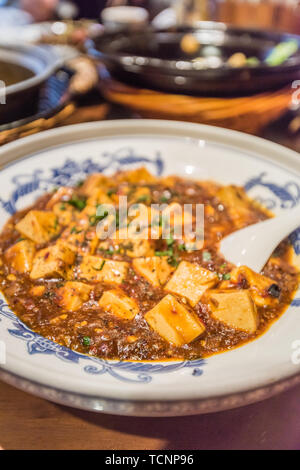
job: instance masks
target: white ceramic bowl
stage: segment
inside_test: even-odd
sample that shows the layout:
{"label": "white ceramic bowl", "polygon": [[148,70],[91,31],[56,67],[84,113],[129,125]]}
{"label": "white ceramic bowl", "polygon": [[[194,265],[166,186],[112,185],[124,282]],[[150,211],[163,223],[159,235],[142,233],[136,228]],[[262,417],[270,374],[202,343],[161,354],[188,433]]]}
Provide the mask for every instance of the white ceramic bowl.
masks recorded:
{"label": "white ceramic bowl", "polygon": [[[208,412],[240,406],[268,397],[300,382],[300,295],[298,294],[290,307],[261,338],[237,349],[202,360],[191,361],[143,363],[110,361],[84,356],[41,337],[27,328],[7,307],[4,298],[0,299],[0,339],[6,347],[6,363],[1,366],[2,379],[22,389],[60,403],[90,410],[120,414],[148,416],[179,415]],[[2,226],[12,212],[28,205],[40,194],[55,186],[75,183],[90,172],[101,171],[110,174],[118,169],[144,165],[157,174],[174,174],[202,179],[212,179],[226,184],[231,183],[243,185],[252,197],[260,199],[278,215],[300,203],[300,160],[298,154],[270,142],[244,134],[218,128],[184,123],[148,120],[129,120],[85,124],[57,129],[26,138],[5,146],[0,151],[0,162],[5,166],[0,173],[0,213]],[[300,235],[297,231],[292,238],[296,255],[300,253]]]}

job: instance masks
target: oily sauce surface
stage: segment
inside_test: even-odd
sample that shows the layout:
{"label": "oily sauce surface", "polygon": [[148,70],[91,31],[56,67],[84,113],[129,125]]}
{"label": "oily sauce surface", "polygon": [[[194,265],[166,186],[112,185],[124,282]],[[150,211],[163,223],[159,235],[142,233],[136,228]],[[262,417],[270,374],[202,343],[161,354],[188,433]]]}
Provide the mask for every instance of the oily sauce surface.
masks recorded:
{"label": "oily sauce surface", "polygon": [[[189,343],[178,347],[167,341],[151,328],[144,317],[166,294],[164,286],[155,287],[136,271],[132,265],[133,258],[128,255],[127,250],[113,244],[101,249],[96,247],[93,254],[107,260],[121,260],[129,263],[129,268],[125,279],[118,288],[137,303],[140,312],[131,320],[123,319],[101,308],[99,301],[104,292],[115,287],[106,282],[85,282],[92,287],[88,298],[77,311],[69,311],[61,307],[60,289],[67,281],[66,276],[58,275],[33,280],[28,273],[17,272],[6,257],[7,250],[23,238],[15,226],[31,210],[48,211],[49,203],[58,191],[42,197],[31,207],[14,215],[6,225],[0,237],[1,264],[0,269],[0,286],[11,308],[26,325],[43,336],[74,350],[103,358],[114,358],[130,360],[158,360],[174,358],[194,359],[231,349],[261,335],[288,306],[298,283],[298,272],[289,262],[290,247],[287,241],[281,243],[262,273],[273,280],[279,288],[278,303],[274,306],[258,306],[259,325],[255,333],[238,330],[214,319],[207,304],[200,301],[193,307],[193,312],[205,325],[205,333]],[[139,188],[146,188],[147,197],[142,198],[144,204],[167,202],[189,203],[205,203],[205,240],[203,249],[189,252],[177,241],[156,240],[151,242],[156,253],[167,252],[169,261],[175,269],[183,259],[218,274],[220,283],[230,280],[230,273],[233,267],[218,253],[218,241],[233,230],[266,219],[268,214],[249,199],[243,199],[243,208],[236,207],[236,218],[222,197],[221,186],[212,182],[199,182],[175,178],[156,179],[119,173],[103,182],[105,194],[116,203],[120,194],[127,194],[137,203],[141,198]],[[86,193],[87,182],[58,197],[56,204],[61,212],[71,211],[72,225],[87,208],[90,195]],[[83,229],[84,237],[79,240],[73,272],[81,261],[84,251],[89,249],[89,241],[95,233],[94,219],[89,215],[89,225]],[[37,251],[54,244],[64,237],[70,224],[64,225],[63,219],[58,216],[58,230],[54,238],[43,244],[36,244]],[[44,289],[42,295],[33,295],[32,287],[40,286]],[[245,280],[240,279],[239,284],[233,287],[238,290],[247,288]],[[244,198],[243,191],[238,189],[238,193]],[[80,200],[83,204],[69,203]],[[178,298],[185,306],[186,300]]]}

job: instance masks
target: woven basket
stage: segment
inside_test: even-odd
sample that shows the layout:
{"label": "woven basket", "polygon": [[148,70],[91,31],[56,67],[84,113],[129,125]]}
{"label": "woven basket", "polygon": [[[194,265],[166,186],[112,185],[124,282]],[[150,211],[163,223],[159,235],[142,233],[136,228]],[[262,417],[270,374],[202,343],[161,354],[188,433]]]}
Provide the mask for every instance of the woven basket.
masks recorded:
{"label": "woven basket", "polygon": [[199,97],[171,94],[145,89],[138,89],[119,82],[109,77],[105,73],[101,73],[100,89],[107,100],[125,106],[138,113],[141,117],[177,120],[208,124],[246,132],[252,134],[258,134],[266,125],[275,120],[287,110],[291,102],[291,95],[294,90],[290,86],[279,90],[245,97],[223,98]]}
{"label": "woven basket", "polygon": [[[45,90],[40,100],[46,101],[47,105],[46,112],[40,113],[33,117],[34,120],[24,119],[25,123],[20,123],[3,126],[6,130],[2,130],[0,125],[0,145],[10,142],[19,138],[27,136],[45,130],[64,125],[105,119],[109,110],[109,105],[106,103],[97,103],[92,106],[79,107],[76,103],[76,97],[84,96],[95,88],[98,82],[98,76],[97,69],[93,62],[88,57],[80,56],[68,62],[67,66],[67,70],[72,70],[72,73],[65,70],[64,73],[66,77],[63,81],[55,75],[50,78],[45,86]],[[49,98],[54,95],[55,99],[55,104],[53,108],[53,99],[48,104]]]}
{"label": "woven basket", "polygon": [[91,107],[81,109],[76,107],[74,103],[71,102],[59,112],[53,116],[47,119],[38,119],[22,126],[0,132],[0,145],[2,145],[23,137],[37,133],[41,131],[50,129],[61,126],[85,122],[96,121],[105,119],[109,111],[109,105],[105,104],[102,104]]}

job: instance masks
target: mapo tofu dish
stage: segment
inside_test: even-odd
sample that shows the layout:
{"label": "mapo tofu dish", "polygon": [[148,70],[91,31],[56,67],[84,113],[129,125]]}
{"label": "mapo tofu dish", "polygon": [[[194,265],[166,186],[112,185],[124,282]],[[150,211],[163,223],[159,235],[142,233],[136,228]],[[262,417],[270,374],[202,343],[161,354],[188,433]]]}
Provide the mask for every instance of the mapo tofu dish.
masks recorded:
{"label": "mapo tofu dish", "polygon": [[[243,189],[235,186],[223,186],[211,181],[198,181],[174,177],[154,177],[144,167],[112,175],[93,174],[74,187],[62,187],[42,196],[30,207],[13,215],[3,228],[0,238],[0,275],[1,289],[10,307],[26,325],[43,336],[73,350],[101,358],[127,360],[193,359],[232,349],[261,335],[287,308],[298,285],[298,272],[291,262],[291,248],[287,240],[280,244],[261,273],[254,272],[246,266],[236,267],[225,260],[219,252],[219,240],[231,232],[271,217],[267,211],[247,196]],[[187,215],[170,209],[192,205],[203,204],[204,236],[202,240],[195,240],[184,233],[176,238],[172,228],[182,226]],[[125,225],[120,213],[120,201],[124,199],[136,210],[134,217],[129,210]],[[172,223],[167,239],[162,236],[166,211]],[[99,237],[99,223],[115,229],[106,237]],[[165,208],[156,214],[155,223],[147,215],[153,206],[161,205]],[[139,232],[144,235],[137,238],[136,211],[139,216]],[[110,206],[116,209],[113,216],[108,210],[98,210]],[[189,214],[192,227],[196,217],[192,210]],[[138,207],[142,204],[144,209],[142,218]]]}

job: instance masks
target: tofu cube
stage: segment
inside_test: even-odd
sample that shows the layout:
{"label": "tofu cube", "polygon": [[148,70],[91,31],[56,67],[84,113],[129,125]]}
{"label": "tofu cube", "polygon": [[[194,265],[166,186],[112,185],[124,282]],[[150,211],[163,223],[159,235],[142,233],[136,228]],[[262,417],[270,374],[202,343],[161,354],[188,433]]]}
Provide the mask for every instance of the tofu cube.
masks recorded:
{"label": "tofu cube", "polygon": [[75,209],[69,204],[63,202],[59,202],[55,204],[54,204],[52,208],[53,213],[55,214],[57,218],[60,225],[65,227],[71,224],[74,219],[75,221]]}
{"label": "tofu cube", "polygon": [[145,318],[152,329],[168,342],[176,346],[181,346],[189,343],[205,332],[205,326],[197,316],[180,303],[171,295],[167,295],[152,309],[145,314]]}
{"label": "tofu cube", "polygon": [[203,294],[207,289],[213,287],[218,282],[218,278],[217,274],[201,267],[201,266],[185,261],[181,261],[177,269],[165,287],[167,291],[186,298],[192,306],[195,306],[199,301]]}
{"label": "tofu cube", "polygon": [[149,240],[143,239],[128,239],[126,243],[122,243],[121,248],[122,246],[125,251],[126,255],[133,258],[152,255],[154,252],[153,248],[150,243]]}
{"label": "tofu cube", "polygon": [[123,228],[113,233],[110,239],[104,241],[99,243],[99,247],[100,251],[112,248],[120,251],[121,254],[125,254],[130,257],[135,258],[135,257],[150,256],[154,254],[154,250],[152,245],[150,241],[146,239],[147,233],[140,233],[132,235],[132,232],[126,228]]}
{"label": "tofu cube", "polygon": [[[153,207],[148,207],[141,203],[131,205],[128,212],[129,221],[127,238],[138,238],[142,239],[149,240],[159,239],[162,234],[162,228],[160,225],[160,212],[157,208]],[[120,229],[121,234],[125,229]]]}
{"label": "tofu cube", "polygon": [[249,290],[230,290],[226,291],[218,290],[207,292],[212,317],[225,324],[233,328],[251,333],[255,333],[259,324],[259,317],[254,303]]}
{"label": "tofu cube", "polygon": [[[107,195],[107,191],[102,189],[96,189],[93,193],[87,200],[87,205],[83,212],[90,212],[85,210],[88,208],[93,208],[94,212],[95,213],[97,205],[104,204],[112,204],[112,199]],[[88,215],[92,215],[92,212],[91,214]]]}
{"label": "tofu cube", "polygon": [[66,277],[67,272],[70,267],[74,262],[75,258],[75,252],[65,243],[59,240],[57,243],[39,251],[37,253],[33,261],[33,267],[30,274],[31,279],[35,279],[51,277],[56,276],[62,277]]}
{"label": "tofu cube", "polygon": [[41,211],[35,210],[30,210],[23,219],[16,224],[16,229],[23,235],[38,244],[46,243],[59,233],[59,226],[57,216],[52,212]]}
{"label": "tofu cube", "polygon": [[115,289],[104,292],[99,302],[100,307],[105,311],[126,320],[132,320],[139,312],[139,308],[135,300],[127,296],[120,290]]}
{"label": "tofu cube", "polygon": [[224,205],[227,210],[230,217],[236,229],[244,226],[248,221],[252,219],[251,203],[243,189],[235,186],[227,186],[222,188],[217,192],[217,196]]}
{"label": "tofu cube", "polygon": [[135,169],[122,172],[118,175],[117,176],[117,180],[118,182],[122,182],[137,183],[141,184],[144,183],[148,183],[155,182],[156,178],[144,167],[142,167]]}
{"label": "tofu cube", "polygon": [[33,242],[29,240],[21,240],[14,245],[9,248],[5,253],[5,257],[7,261],[14,270],[20,273],[26,273],[31,271],[34,257],[35,255],[35,246]]}
{"label": "tofu cube", "polygon": [[149,241],[144,239],[137,239],[115,240],[111,240],[100,242],[98,248],[101,252],[109,249],[118,250],[119,253],[124,254],[128,256],[133,258],[148,255],[153,255],[154,251]]}
{"label": "tofu cube", "polygon": [[153,256],[155,257],[137,258],[133,260],[133,266],[136,271],[155,287],[160,287],[166,283],[170,275],[174,272],[175,268],[171,266],[168,262],[168,257],[163,257]]}
{"label": "tofu cube", "polygon": [[29,291],[32,296],[39,297],[43,295],[46,289],[46,287],[41,285],[36,285],[31,288],[30,291]]}
{"label": "tofu cube", "polygon": [[231,276],[229,281],[225,281],[219,286],[222,288],[231,287],[236,284],[241,284],[243,280],[246,281],[247,285],[251,293],[252,298],[257,306],[275,306],[278,302],[278,298],[272,297],[268,291],[272,285],[277,284],[273,280],[267,277],[255,272],[246,266],[243,266],[236,268],[231,272]]}
{"label": "tofu cube", "polygon": [[92,286],[87,285],[81,282],[66,282],[66,283],[63,287],[59,288],[56,292],[57,296],[57,302],[64,310],[73,312],[77,310],[82,306],[84,302],[88,301],[90,293],[92,289]]}
{"label": "tofu cube", "polygon": [[93,195],[96,191],[102,187],[107,187],[107,186],[109,182],[108,178],[104,175],[100,173],[94,173],[87,178],[81,188],[81,193],[89,197],[89,196],[93,196]]}
{"label": "tofu cube", "polygon": [[77,275],[79,279],[85,279],[92,282],[102,282],[112,284],[121,284],[127,275],[129,265],[127,262],[110,260],[102,258],[97,256],[92,256],[88,255],[84,256],[79,268]]}
{"label": "tofu cube", "polygon": [[176,202],[173,202],[165,208],[162,213],[162,224],[165,230],[178,226],[183,226],[184,223],[189,227],[193,220],[193,214],[186,210],[185,211],[183,206]]}
{"label": "tofu cube", "polygon": [[94,254],[98,245],[99,241],[95,231],[90,230],[86,231],[79,226],[73,226],[72,230],[67,230],[61,235],[67,245],[72,249],[82,255],[89,254]]}

